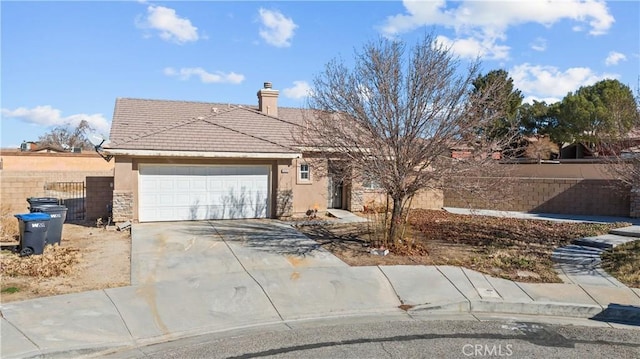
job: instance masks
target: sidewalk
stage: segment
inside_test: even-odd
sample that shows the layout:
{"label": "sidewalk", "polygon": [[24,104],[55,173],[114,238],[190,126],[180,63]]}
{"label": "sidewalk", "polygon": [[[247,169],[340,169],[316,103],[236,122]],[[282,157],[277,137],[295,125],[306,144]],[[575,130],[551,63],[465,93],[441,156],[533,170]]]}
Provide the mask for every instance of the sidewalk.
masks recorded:
{"label": "sidewalk", "polygon": [[[529,284],[494,278],[468,269],[446,266],[383,266],[379,267],[337,267],[282,269],[209,275],[185,281],[177,280],[50,297],[5,304],[1,308],[1,358],[11,358],[39,356],[67,357],[165,341],[193,335],[263,325],[276,325],[303,319],[367,315],[407,315],[418,318],[438,313],[506,313],[585,318],[590,318],[619,327],[640,329],[640,289],[618,288],[569,284]],[[399,308],[402,304],[408,308],[406,313]]]}
{"label": "sidewalk", "polygon": [[[592,319],[588,322],[620,328],[640,329],[640,290],[623,286],[605,286],[587,282],[544,284],[521,283],[492,277],[472,270],[449,266],[384,266],[350,267],[322,251],[305,237],[290,227],[275,221],[266,226],[263,222],[248,222],[237,228],[237,222],[193,223],[181,225],[139,224],[132,245],[132,286],[7,303],[0,306],[0,358],[55,357],[78,357],[161,342],[195,335],[259,327],[285,329],[305,320],[385,316],[424,320],[444,314],[456,316],[498,314],[547,316]],[[157,240],[159,235],[163,238],[159,246]]]}
{"label": "sidewalk", "polygon": [[506,217],[524,219],[534,219],[567,222],[581,222],[602,223],[627,222],[636,225],[640,225],[640,218],[619,217],[607,216],[597,216],[581,215],[559,214],[534,213],[511,211],[485,210],[480,210],[463,208],[445,207],[443,209],[451,213],[462,214],[472,214],[499,217]]}

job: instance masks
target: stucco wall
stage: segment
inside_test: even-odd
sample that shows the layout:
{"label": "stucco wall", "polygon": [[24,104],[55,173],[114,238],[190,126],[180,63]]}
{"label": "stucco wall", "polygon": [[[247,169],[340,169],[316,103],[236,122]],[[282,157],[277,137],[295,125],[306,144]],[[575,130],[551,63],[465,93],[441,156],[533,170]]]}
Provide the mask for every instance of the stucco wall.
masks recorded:
{"label": "stucco wall", "polygon": [[288,174],[289,176],[288,181],[293,182],[293,193],[294,201],[293,210],[294,214],[304,214],[306,211],[316,209],[320,212],[326,211],[328,202],[327,196],[328,188],[326,175],[322,171],[321,167],[311,165],[310,172],[310,181],[303,181],[299,180],[298,175],[299,165],[306,162],[302,159],[297,159]]}
{"label": "stucco wall", "polygon": [[607,171],[607,165],[600,163],[594,163],[574,161],[572,162],[552,164],[544,163],[540,164],[536,163],[526,164],[513,164],[503,165],[509,167],[509,175],[515,177],[553,178],[569,178],[592,179],[613,179],[612,174]]}
{"label": "stucco wall", "polygon": [[105,171],[111,171],[114,167],[114,161],[107,162],[101,157],[97,153],[91,152],[82,153],[78,154],[74,153],[49,153],[21,152],[7,151],[0,151],[1,170],[6,171],[86,171],[90,172]]}

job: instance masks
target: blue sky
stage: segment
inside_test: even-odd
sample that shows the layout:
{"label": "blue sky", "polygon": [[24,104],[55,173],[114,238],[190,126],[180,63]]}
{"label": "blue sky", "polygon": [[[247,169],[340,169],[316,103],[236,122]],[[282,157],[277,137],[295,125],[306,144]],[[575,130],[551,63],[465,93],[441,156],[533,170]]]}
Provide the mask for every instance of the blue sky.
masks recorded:
{"label": "blue sky", "polygon": [[635,90],[640,76],[640,1],[563,0],[559,2],[535,1],[291,1],[208,1],[186,2],[132,1],[37,2],[1,1],[1,147],[18,147],[23,140],[34,140],[57,125],[76,124],[84,118],[107,137],[116,97],[125,97],[249,104],[257,104],[256,92],[269,80],[280,93],[279,106],[301,107],[313,79],[328,61],[339,56],[350,62],[355,49],[380,36],[405,40],[410,44],[430,30],[464,60],[481,56],[484,72],[500,68],[507,70],[527,99],[558,101],[568,92],[607,78],[615,78]]}

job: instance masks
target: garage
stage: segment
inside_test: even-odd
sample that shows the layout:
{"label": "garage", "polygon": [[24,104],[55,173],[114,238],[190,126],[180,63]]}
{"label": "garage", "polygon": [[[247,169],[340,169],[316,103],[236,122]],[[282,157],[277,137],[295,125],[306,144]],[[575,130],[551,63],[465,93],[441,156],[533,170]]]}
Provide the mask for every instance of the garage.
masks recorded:
{"label": "garage", "polygon": [[269,216],[269,193],[270,165],[147,165],[141,164],[139,168],[139,222],[220,219],[265,218]]}

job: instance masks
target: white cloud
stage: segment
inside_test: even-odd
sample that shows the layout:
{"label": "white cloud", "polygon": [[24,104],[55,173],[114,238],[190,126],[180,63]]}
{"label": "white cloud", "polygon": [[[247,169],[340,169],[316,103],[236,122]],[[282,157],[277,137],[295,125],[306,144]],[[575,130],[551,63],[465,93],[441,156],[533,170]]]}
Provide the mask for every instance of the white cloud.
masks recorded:
{"label": "white cloud", "polygon": [[562,71],[556,67],[552,66],[547,66],[533,65],[525,63],[514,67],[509,71],[509,75],[513,80],[514,86],[523,92],[526,97],[540,99],[562,99],[567,93],[576,91],[579,87],[591,85],[601,80],[608,78],[617,78],[618,76],[614,74],[596,74],[590,68],[582,67],[575,67]]}
{"label": "white cloud", "polygon": [[[600,0],[532,1],[478,1],[468,0],[460,2],[448,2],[444,0],[427,1],[411,0],[404,0],[405,13],[387,17],[380,30],[385,36],[393,37],[399,34],[411,31],[423,26],[443,26],[454,30],[457,38],[450,41],[467,43],[466,46],[457,46],[453,50],[461,50],[460,56],[468,56],[473,52],[468,50],[475,44],[482,44],[481,49],[491,49],[502,46],[497,43],[506,40],[506,32],[509,27],[527,23],[536,23],[549,27],[560,20],[571,20],[588,27],[591,35],[600,35],[606,33],[615,21],[609,12],[606,3]],[[494,54],[494,58],[504,58],[508,56],[499,52]]]}
{"label": "white cloud", "polygon": [[523,99],[523,103],[533,104],[534,100],[538,102],[544,102],[547,104],[551,104],[562,101],[562,98],[556,97],[547,97],[529,96],[525,96]]}
{"label": "white cloud", "polygon": [[479,56],[488,59],[507,59],[510,47],[503,45],[499,45],[492,41],[482,40],[474,38],[468,38],[464,39],[460,38],[453,40],[443,36],[436,36],[436,43],[444,45],[446,48],[450,48],[452,52],[462,57],[475,58]]}
{"label": "white cloud", "polygon": [[269,44],[278,47],[289,47],[291,44],[291,40],[294,34],[294,30],[298,27],[291,18],[287,18],[281,13],[277,11],[273,11],[260,8],[259,11],[260,20],[262,25],[258,34]]}
{"label": "white cloud", "polygon": [[239,84],[243,82],[245,78],[244,75],[233,72],[225,73],[217,70],[215,73],[210,73],[200,67],[192,68],[182,68],[178,70],[168,67],[163,70],[164,74],[168,76],[177,77],[182,80],[187,80],[194,76],[199,77],[200,81],[204,83],[224,83]]}
{"label": "white cloud", "polygon": [[196,27],[194,27],[189,19],[178,16],[175,10],[167,7],[150,5],[147,9],[147,16],[143,19],[138,19],[136,22],[139,28],[157,30],[160,36],[163,40],[180,44],[196,41],[200,38]]}
{"label": "white cloud", "polygon": [[311,94],[311,88],[309,84],[305,81],[293,81],[294,86],[289,88],[284,88],[283,93],[286,97],[294,99],[301,99],[306,97]]}
{"label": "white cloud", "polygon": [[100,114],[76,114],[66,117],[62,117],[60,110],[47,105],[43,106],[37,106],[33,108],[20,107],[13,110],[3,108],[1,111],[3,118],[13,118],[28,123],[47,127],[62,126],[69,126],[76,127],[82,120],[86,120],[90,125],[94,129],[101,134],[108,135],[110,131],[110,122]]}
{"label": "white cloud", "polygon": [[615,51],[611,51],[605,60],[605,64],[608,66],[616,65],[621,61],[626,61],[627,59],[626,55],[623,54]]}
{"label": "white cloud", "polygon": [[538,38],[535,39],[530,45],[533,50],[541,52],[545,51],[547,48],[547,43],[546,39],[538,37]]}

